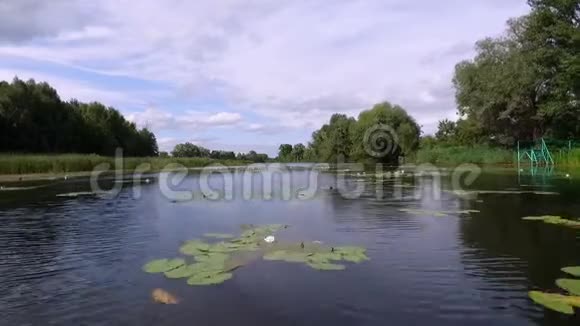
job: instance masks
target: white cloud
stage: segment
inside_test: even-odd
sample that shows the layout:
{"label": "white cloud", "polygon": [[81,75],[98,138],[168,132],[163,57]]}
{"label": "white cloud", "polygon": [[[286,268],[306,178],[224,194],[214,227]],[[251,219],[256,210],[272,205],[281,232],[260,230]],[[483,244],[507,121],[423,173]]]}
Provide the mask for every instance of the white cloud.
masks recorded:
{"label": "white cloud", "polygon": [[182,114],[175,114],[155,108],[150,108],[139,112],[132,112],[127,115],[128,120],[135,122],[137,125],[151,128],[156,131],[177,129],[190,130],[197,130],[212,127],[226,127],[236,125],[242,121],[242,117],[239,113],[231,112],[217,112],[187,111]]}
{"label": "white cloud", "polygon": [[[527,9],[524,0],[475,0],[467,1],[445,0],[438,1],[426,0],[308,1],[227,0],[219,1],[142,0],[137,7],[132,0],[107,0],[90,2],[62,0],[75,16],[86,16],[89,8],[95,14],[83,21],[66,19],[70,12],[54,12],[46,5],[36,11],[52,14],[51,19],[34,20],[39,25],[25,33],[4,38],[14,40],[45,38],[41,43],[0,44],[0,54],[58,62],[87,69],[151,80],[160,80],[174,86],[180,96],[210,95],[219,98],[236,111],[249,111],[276,121],[278,127],[314,129],[327,120],[334,111],[353,115],[379,101],[387,100],[403,106],[423,124],[430,125],[434,117],[440,117],[455,109],[451,80],[454,64],[472,54],[472,44],[480,38],[500,33],[507,18],[525,13]],[[212,126],[235,125],[241,121],[240,114],[224,112],[208,116],[204,113],[186,112],[180,118],[160,112],[134,113],[133,118],[166,128],[174,124],[182,126]],[[13,24],[20,26],[36,17],[22,13]],[[6,32],[15,32],[3,25]],[[256,126],[245,129],[261,129]]]}

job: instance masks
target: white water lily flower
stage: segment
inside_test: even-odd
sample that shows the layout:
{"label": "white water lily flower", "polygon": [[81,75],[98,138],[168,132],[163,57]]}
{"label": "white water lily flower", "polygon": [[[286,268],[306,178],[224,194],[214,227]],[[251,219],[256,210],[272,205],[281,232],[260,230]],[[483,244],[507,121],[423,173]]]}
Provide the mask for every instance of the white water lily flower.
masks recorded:
{"label": "white water lily flower", "polygon": [[273,243],[275,241],[275,237],[273,236],[268,236],[263,240],[268,243]]}

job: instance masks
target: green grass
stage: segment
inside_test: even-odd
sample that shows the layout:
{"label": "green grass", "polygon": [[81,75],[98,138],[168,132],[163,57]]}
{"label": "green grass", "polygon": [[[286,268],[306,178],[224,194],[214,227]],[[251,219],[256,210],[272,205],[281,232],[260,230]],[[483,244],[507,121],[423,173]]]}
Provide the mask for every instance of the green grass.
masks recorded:
{"label": "green grass", "polygon": [[580,148],[576,148],[569,151],[558,151],[554,153],[552,153],[556,165],[566,166],[573,167],[580,167]]}
{"label": "green grass", "polygon": [[437,147],[425,148],[420,149],[416,154],[415,159],[416,163],[428,163],[442,165],[452,165],[465,163],[484,164],[513,164],[515,156],[514,152],[509,150],[498,148],[493,148],[485,146],[476,146],[472,147],[466,146],[435,146]]}
{"label": "green grass", "polygon": [[[422,148],[416,153],[414,158],[416,163],[431,163],[437,165],[453,165],[467,163],[497,165],[512,165],[516,163],[516,155],[514,151],[506,149],[483,146],[437,146],[429,148]],[[573,167],[580,167],[580,148],[570,150],[552,151],[552,155],[556,166]]]}
{"label": "green grass", "polygon": [[[29,174],[54,174],[74,172],[87,172],[91,171],[100,164],[105,163],[111,164],[111,169],[118,169],[114,164],[116,158],[93,155],[72,154],[54,155],[22,155],[0,154],[0,175]],[[227,161],[208,159],[210,158],[174,158],[148,157],[140,158],[130,157],[123,160],[123,170],[133,170],[140,165],[146,163],[151,164],[151,171],[159,171],[166,167],[169,163],[175,163],[180,164],[188,168],[203,167],[213,163],[217,163],[230,166],[247,164],[247,162],[233,160]]]}

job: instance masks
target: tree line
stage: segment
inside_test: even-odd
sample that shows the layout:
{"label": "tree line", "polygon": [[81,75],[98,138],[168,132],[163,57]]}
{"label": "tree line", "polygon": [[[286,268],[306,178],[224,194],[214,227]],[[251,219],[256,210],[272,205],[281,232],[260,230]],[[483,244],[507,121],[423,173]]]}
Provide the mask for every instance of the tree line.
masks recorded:
{"label": "tree line", "polygon": [[236,153],[232,151],[214,150],[210,150],[204,147],[193,144],[189,142],[175,145],[171,153],[172,157],[190,157],[209,158],[219,160],[233,160],[248,161],[256,163],[266,163],[269,159],[268,154],[262,154],[252,150],[247,153]]}
{"label": "tree line", "polygon": [[36,82],[32,79],[25,81],[15,78],[12,82],[0,81],[0,152],[25,153],[81,153],[105,155],[109,156],[114,155],[117,148],[123,148],[124,155],[141,157],[158,155],[158,145],[154,134],[146,128],[139,129],[135,124],[126,120],[121,113],[114,108],[106,106],[98,102],[84,103],[76,100],[62,101],[55,89],[45,82]]}

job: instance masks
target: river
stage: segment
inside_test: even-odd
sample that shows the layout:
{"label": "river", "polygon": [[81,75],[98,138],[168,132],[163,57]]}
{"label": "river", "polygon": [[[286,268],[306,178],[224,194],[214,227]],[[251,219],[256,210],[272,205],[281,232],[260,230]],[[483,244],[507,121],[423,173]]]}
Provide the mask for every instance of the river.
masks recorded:
{"label": "river", "polygon": [[[316,195],[286,199],[276,195],[270,200],[255,195],[244,199],[241,171],[234,174],[232,199],[177,201],[168,199],[155,175],[150,183],[125,184],[117,196],[59,197],[55,195],[87,188],[88,180],[74,179],[35,189],[0,191],[0,251],[0,325],[330,325],[578,325],[580,318],[546,310],[528,299],[529,290],[557,290],[553,280],[564,276],[559,268],[580,264],[580,230],[520,220],[529,215],[580,216],[580,182],[562,177],[520,176],[505,172],[484,172],[469,187],[473,189],[501,190],[505,193],[487,193],[468,198],[443,190],[451,188],[451,177],[414,176],[409,173],[397,183],[383,182],[355,174],[345,177],[348,187],[365,187],[356,198],[348,198],[337,189],[336,174],[318,173]],[[297,240],[364,246],[371,260],[337,272],[319,272],[304,265],[260,260],[237,270],[233,279],[213,287],[192,287],[181,281],[144,273],[141,268],[148,260],[179,255],[177,250],[183,242],[208,232],[239,233],[239,225],[248,223],[259,224],[281,223],[290,225],[286,236]],[[156,288],[165,289],[181,299],[178,305],[160,305],[151,301],[151,291]],[[313,171],[298,169],[289,172],[293,191],[309,184]],[[172,189],[197,189],[201,175],[193,173]],[[410,214],[400,209],[425,210]],[[435,212],[450,211],[445,217]]]}

